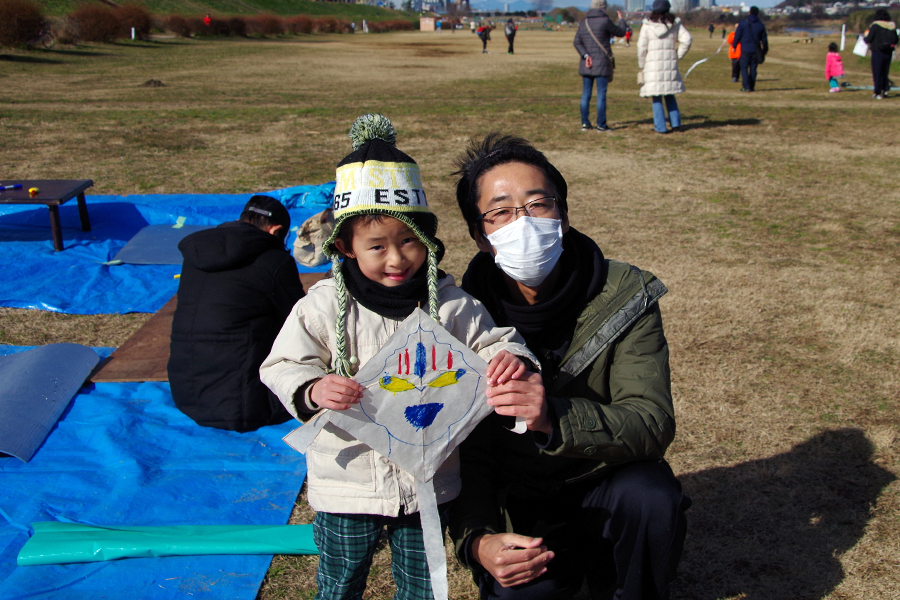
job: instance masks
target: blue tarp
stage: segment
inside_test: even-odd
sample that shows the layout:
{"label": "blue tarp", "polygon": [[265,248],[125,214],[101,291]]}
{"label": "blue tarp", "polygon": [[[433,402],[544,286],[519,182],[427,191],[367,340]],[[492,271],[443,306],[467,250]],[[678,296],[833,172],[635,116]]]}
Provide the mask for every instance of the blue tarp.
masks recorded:
{"label": "blue tarp", "polygon": [[0,452],[15,456],[24,462],[28,462],[40,446],[100,360],[98,354],[90,348],[79,344],[59,343],[44,346],[0,357]]}
{"label": "blue tarp", "polygon": [[[74,314],[103,314],[137,312],[156,312],[177,292],[179,265],[106,265],[132,237],[147,225],[183,223],[187,225],[214,225],[237,219],[243,206],[252,194],[175,194],[171,195],[86,196],[92,231],[82,233],[76,203],[72,201],[59,208],[65,250],[54,253],[47,209],[44,205],[1,205],[0,211],[0,306],[37,309]],[[288,208],[292,218],[292,232],[286,240],[288,247],[292,247],[296,229],[310,216],[331,205],[334,182],[315,186],[302,186],[264,193],[280,199]],[[327,271],[327,267],[301,270]]]}
{"label": "blue tarp", "polygon": [[[101,598],[179,599],[186,597],[229,600],[253,600],[270,562],[271,556],[194,556],[132,559],[98,563],[16,567],[16,556],[28,538],[29,522],[54,521],[113,526],[226,525],[284,525],[287,521],[306,473],[304,457],[291,449],[280,439],[296,425],[291,422],[244,434],[200,427],[175,408],[167,383],[100,383],[84,387],[29,463],[10,457],[0,457],[0,598],[11,600],[23,598],[57,600]],[[1,354],[24,349],[13,347],[0,347]],[[104,357],[114,349],[94,349]]]}

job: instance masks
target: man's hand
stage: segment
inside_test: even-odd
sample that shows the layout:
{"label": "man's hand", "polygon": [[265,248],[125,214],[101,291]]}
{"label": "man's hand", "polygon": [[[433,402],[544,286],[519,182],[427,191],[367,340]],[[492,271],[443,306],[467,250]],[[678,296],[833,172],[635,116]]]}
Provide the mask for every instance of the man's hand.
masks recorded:
{"label": "man's hand", "polygon": [[526,372],[526,368],[524,362],[518,357],[512,354],[507,351],[503,350],[493,357],[490,362],[487,369],[488,385],[491,386],[504,383],[510,380],[517,379]]}
{"label": "man's hand", "polygon": [[525,420],[528,429],[534,431],[540,431],[548,435],[552,432],[542,379],[539,373],[528,372],[523,377],[490,387],[486,391],[489,405],[493,406],[496,413],[501,415],[519,417]]}
{"label": "man's hand", "polygon": [[592,58],[589,54],[585,60],[585,64],[586,68],[590,69],[591,68],[593,63]]}
{"label": "man's hand", "polygon": [[329,374],[315,383],[310,390],[310,398],[318,406],[334,410],[345,410],[358,403],[363,394],[364,388],[354,380],[333,374]]}
{"label": "man's hand", "polygon": [[533,538],[515,534],[503,533],[505,534],[487,534],[473,538],[471,550],[474,557],[504,588],[527,583],[547,572],[546,564],[556,555],[542,544],[542,538]]}

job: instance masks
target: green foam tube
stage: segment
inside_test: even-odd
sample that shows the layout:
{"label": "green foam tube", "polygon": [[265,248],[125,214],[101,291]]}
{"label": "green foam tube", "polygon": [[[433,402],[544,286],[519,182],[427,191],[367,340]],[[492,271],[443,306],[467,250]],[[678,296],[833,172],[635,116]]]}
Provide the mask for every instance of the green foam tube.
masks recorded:
{"label": "green foam tube", "polygon": [[312,525],[282,525],[264,526],[242,525],[205,526],[113,527],[108,527],[56,522],[33,522],[32,526],[35,532],[22,548],[17,559],[18,566],[26,566],[106,561],[124,558],[232,554],[242,555],[261,554],[318,554],[312,535]]}

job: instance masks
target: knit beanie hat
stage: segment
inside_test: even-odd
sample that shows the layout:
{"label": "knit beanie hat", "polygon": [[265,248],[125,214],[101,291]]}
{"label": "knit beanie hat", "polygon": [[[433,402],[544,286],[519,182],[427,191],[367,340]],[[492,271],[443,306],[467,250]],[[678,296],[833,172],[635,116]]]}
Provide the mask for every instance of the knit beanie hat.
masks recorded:
{"label": "knit beanie hat", "polygon": [[670,11],[671,6],[668,0],[654,0],[651,7],[651,12],[665,13]]}
{"label": "knit beanie hat", "polygon": [[348,218],[360,215],[383,215],[394,218],[406,224],[427,249],[427,285],[430,316],[438,322],[437,282],[438,278],[438,263],[443,253],[443,246],[436,237],[437,219],[428,207],[419,168],[415,161],[395,147],[396,133],[389,119],[380,114],[368,114],[358,117],[351,127],[349,135],[354,150],[337,164],[333,207],[334,211],[334,229],[323,245],[323,252],[331,259],[338,300],[338,311],[336,325],[336,359],[335,370],[339,376],[349,377],[351,359],[346,359],[346,314],[347,292],[340,264],[341,255],[334,243]]}
{"label": "knit beanie hat", "polygon": [[591,9],[595,9],[606,10],[607,8],[607,0],[592,0],[590,6]]}

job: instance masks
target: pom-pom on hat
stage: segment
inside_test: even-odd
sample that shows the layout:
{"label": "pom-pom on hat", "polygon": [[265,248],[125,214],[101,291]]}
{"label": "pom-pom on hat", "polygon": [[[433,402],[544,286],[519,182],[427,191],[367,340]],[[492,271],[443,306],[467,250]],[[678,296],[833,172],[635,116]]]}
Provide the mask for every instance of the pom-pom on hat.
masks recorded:
{"label": "pom-pom on hat", "polygon": [[406,224],[427,249],[427,283],[430,316],[439,322],[437,295],[438,263],[443,253],[443,246],[436,236],[437,220],[428,207],[419,168],[415,161],[396,147],[396,133],[390,120],[380,114],[366,114],[357,118],[351,127],[349,135],[354,150],[337,164],[336,183],[333,202],[334,218],[334,229],[323,245],[323,251],[331,260],[339,307],[336,323],[336,351],[335,370],[338,375],[349,377],[354,358],[346,359],[346,307],[347,293],[340,262],[341,256],[334,243],[339,236],[342,226],[349,218],[360,215],[382,215],[394,218]]}

